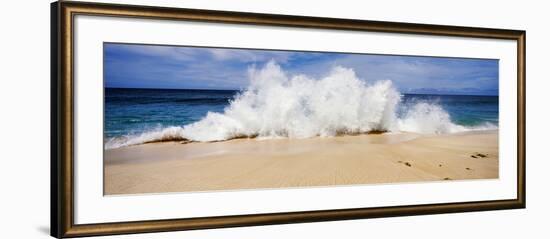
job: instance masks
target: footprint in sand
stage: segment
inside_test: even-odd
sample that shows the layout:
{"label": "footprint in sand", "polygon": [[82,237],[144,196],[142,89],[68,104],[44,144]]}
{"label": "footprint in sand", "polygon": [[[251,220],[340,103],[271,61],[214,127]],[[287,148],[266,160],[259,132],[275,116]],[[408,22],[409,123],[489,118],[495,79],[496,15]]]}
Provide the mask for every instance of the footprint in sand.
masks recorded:
{"label": "footprint in sand", "polygon": [[409,167],[413,167],[412,166],[409,162],[397,161],[398,163],[402,163],[407,166]]}
{"label": "footprint in sand", "polygon": [[488,157],[488,154],[477,153],[477,152],[469,156],[472,158],[476,158],[481,157],[479,158],[484,158]]}

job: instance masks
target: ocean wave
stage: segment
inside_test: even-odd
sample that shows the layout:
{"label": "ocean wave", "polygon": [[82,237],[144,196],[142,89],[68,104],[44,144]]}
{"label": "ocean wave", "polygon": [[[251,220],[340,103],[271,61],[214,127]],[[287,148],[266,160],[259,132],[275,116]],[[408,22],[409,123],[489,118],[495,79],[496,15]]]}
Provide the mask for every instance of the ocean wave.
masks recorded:
{"label": "ocean wave", "polygon": [[327,76],[317,79],[304,75],[289,76],[274,62],[269,62],[261,69],[251,68],[249,72],[250,86],[233,98],[222,113],[209,112],[201,121],[180,127],[171,127],[147,132],[137,135],[113,138],[106,141],[107,149],[152,142],[185,140],[202,142],[219,141],[245,137],[278,138],[283,137],[294,138],[327,137],[345,134],[357,134],[378,131],[394,132],[403,131],[427,134],[443,134],[474,130],[497,129],[496,125],[488,123],[472,127],[463,126],[453,123],[448,113],[438,103],[428,102],[419,102],[406,106],[401,114],[397,115],[402,96],[395,88],[390,80],[384,80],[369,84],[358,78],[352,68],[334,67]]}
{"label": "ocean wave", "polygon": [[187,141],[188,139],[182,135],[184,135],[182,127],[169,127],[165,128],[147,131],[143,133],[134,135],[115,137],[109,138],[105,143],[105,149],[109,149],[118,148],[126,146],[136,145],[140,144],[157,142],[174,141]]}
{"label": "ocean wave", "polygon": [[399,131],[420,133],[427,134],[443,134],[463,132],[467,131],[490,130],[498,129],[498,126],[489,122],[485,122],[479,125],[471,126],[465,126],[453,123],[449,114],[438,104],[426,102],[418,102],[411,106],[413,107],[408,108],[403,116],[397,120],[397,128]]}

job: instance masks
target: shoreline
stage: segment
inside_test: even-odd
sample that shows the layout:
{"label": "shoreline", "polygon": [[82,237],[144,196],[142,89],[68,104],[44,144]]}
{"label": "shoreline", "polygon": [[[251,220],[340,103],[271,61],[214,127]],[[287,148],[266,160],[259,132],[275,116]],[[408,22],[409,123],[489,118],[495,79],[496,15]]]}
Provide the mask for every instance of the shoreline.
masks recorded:
{"label": "shoreline", "polygon": [[[370,132],[360,133],[339,134],[332,136],[324,137],[320,136],[301,138],[275,137],[244,136],[235,137],[224,140],[210,141],[198,141],[190,140],[185,138],[177,139],[161,139],[148,141],[140,143],[131,144],[112,148],[104,147],[104,151],[110,150],[114,150],[123,148],[132,147],[143,145],[163,143],[176,143],[183,144],[206,143],[215,143],[226,142],[236,140],[256,140],[260,141],[265,140],[301,140],[319,138],[325,138],[346,137],[350,136],[373,135],[380,135],[399,134],[420,135],[428,137],[433,136],[441,136],[434,134],[424,134],[412,132],[398,131],[400,132],[384,131],[368,131]],[[482,129],[480,130],[471,130],[453,133],[443,134],[440,135],[456,135],[473,134],[487,132],[498,131],[498,129]]]}
{"label": "shoreline", "polygon": [[190,192],[220,190],[283,188],[388,183],[498,178],[498,130],[484,130],[442,135],[424,135],[409,133],[362,134],[331,137],[319,137],[303,139],[240,139],[203,143],[157,142],[105,150],[104,169],[105,195],[175,192]]}

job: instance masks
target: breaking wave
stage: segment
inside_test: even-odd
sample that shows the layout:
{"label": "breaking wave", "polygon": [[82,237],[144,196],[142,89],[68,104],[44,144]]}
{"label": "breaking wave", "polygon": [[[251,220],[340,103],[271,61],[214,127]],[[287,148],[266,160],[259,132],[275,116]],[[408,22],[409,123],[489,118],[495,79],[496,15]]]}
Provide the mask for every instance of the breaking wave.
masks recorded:
{"label": "breaking wave", "polygon": [[357,134],[378,131],[403,131],[427,134],[441,134],[477,130],[496,129],[498,126],[488,123],[473,127],[464,126],[453,123],[449,114],[439,104],[427,102],[418,102],[406,107],[401,104],[401,95],[393,86],[392,82],[388,80],[379,81],[369,85],[358,78],[352,68],[334,67],[327,76],[317,79],[304,75],[289,76],[274,61],[267,63],[262,69],[251,68],[249,72],[250,86],[234,97],[222,113],[209,112],[201,121],[179,127],[171,127],[150,131],[137,135],[113,138],[106,141],[106,149],[152,142],[182,140],[206,142],[211,141],[219,141],[245,137],[274,138],[286,137],[291,138],[327,137],[345,134]]}

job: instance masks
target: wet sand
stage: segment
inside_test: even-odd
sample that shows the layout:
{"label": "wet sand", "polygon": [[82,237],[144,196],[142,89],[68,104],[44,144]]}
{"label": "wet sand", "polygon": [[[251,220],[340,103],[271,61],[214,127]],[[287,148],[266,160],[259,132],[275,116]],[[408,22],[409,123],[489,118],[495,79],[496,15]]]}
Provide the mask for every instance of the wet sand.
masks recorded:
{"label": "wet sand", "polygon": [[182,144],[178,142],[154,143],[106,150],[104,164],[105,195],[224,190],[301,187],[387,183],[451,180],[486,179],[498,178],[498,130],[457,134],[428,136],[409,133],[396,133],[302,139],[239,139],[221,142]]}

